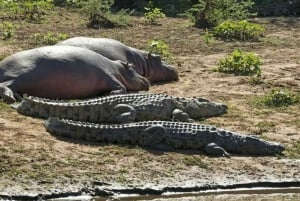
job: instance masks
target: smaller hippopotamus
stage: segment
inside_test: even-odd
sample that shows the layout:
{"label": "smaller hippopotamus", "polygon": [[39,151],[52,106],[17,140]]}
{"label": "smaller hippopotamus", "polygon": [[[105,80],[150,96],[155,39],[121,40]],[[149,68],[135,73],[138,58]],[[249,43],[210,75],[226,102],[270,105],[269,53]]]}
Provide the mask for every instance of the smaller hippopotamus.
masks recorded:
{"label": "smaller hippopotamus", "polygon": [[99,38],[79,37],[75,37],[60,42],[55,45],[67,45],[81,47],[89,49],[94,51],[112,60],[119,60],[130,63],[134,64],[136,71],[141,75],[145,77],[152,82],[164,82],[169,81],[178,80],[178,73],[176,69],[172,66],[162,61],[160,56],[158,55],[151,54],[145,51],[140,50],[126,45],[117,40],[106,38]]}
{"label": "smaller hippopotamus", "polygon": [[105,57],[90,50],[83,48],[71,46],[47,46],[38,48],[22,51],[12,55],[6,58],[0,62],[0,95],[6,103],[11,103],[15,101],[18,94],[26,94],[41,97],[59,99],[73,99],[89,97],[108,92],[113,94],[124,93],[128,90],[131,91],[149,90],[149,83],[147,79],[137,73],[131,64],[125,63],[122,61],[114,61],[110,60]]}

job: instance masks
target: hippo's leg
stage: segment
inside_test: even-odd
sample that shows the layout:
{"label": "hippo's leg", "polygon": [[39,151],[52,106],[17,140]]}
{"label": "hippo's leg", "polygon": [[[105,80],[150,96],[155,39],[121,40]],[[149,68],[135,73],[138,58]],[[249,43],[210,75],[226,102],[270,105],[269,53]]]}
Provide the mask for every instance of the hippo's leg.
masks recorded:
{"label": "hippo's leg", "polygon": [[208,144],[204,147],[204,151],[209,155],[217,156],[230,157],[230,154],[223,148],[214,143],[210,143]]}
{"label": "hippo's leg", "polygon": [[164,138],[165,140],[167,133],[167,129],[166,131],[165,127],[158,125],[154,126],[151,126],[145,129],[141,134],[139,142],[140,145],[149,146],[149,147],[162,150],[162,149],[166,150],[167,149],[169,150],[170,148],[163,144]]}
{"label": "hippo's leg", "polygon": [[112,78],[111,80],[110,87],[111,85],[111,90],[110,94],[123,94],[127,92],[126,88],[120,81],[115,78]]}
{"label": "hippo's leg", "polygon": [[114,109],[113,114],[116,115],[116,119],[117,123],[126,123],[133,122],[135,120],[136,116],[136,110],[132,106],[125,104],[119,104],[114,107]]}
{"label": "hippo's leg", "polygon": [[0,86],[0,96],[3,100],[6,103],[10,104],[16,102],[16,99],[15,99],[13,91],[9,88],[5,86]]}
{"label": "hippo's leg", "polygon": [[177,109],[175,109],[172,113],[172,121],[176,121],[189,122],[193,122],[193,118],[192,120],[187,113],[182,111],[183,110]]}

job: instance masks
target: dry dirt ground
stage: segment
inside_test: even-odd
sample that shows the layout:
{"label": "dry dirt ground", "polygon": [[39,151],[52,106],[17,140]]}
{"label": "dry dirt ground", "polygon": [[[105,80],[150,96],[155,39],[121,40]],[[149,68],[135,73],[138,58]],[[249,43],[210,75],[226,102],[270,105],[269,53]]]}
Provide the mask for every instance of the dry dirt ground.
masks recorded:
{"label": "dry dirt ground", "polygon": [[[172,55],[169,62],[175,65],[179,71],[180,81],[152,86],[150,91],[187,97],[198,96],[212,100],[226,103],[229,107],[228,114],[200,122],[243,133],[250,133],[266,139],[284,144],[287,149],[281,157],[251,157],[233,156],[229,158],[219,158],[209,157],[198,151],[185,151],[163,152],[143,149],[135,146],[122,146],[106,144],[90,144],[60,139],[46,132],[43,126],[43,120],[22,116],[5,104],[0,103],[0,194],[17,195],[32,193],[47,193],[80,189],[86,186],[101,185],[108,188],[119,186],[131,188],[137,187],[161,188],[167,186],[176,186],[185,187],[220,184],[220,185],[264,181],[300,181],[300,105],[298,104],[283,108],[267,108],[254,104],[255,99],[266,94],[276,87],[286,88],[295,93],[300,93],[300,18],[275,18],[253,19],[267,27],[266,36],[259,42],[227,42],[215,40],[207,45],[202,39],[204,31],[191,27],[187,20],[166,18],[161,21],[161,25],[156,26],[146,25],[141,18],[134,18],[131,27],[123,28],[91,30],[85,27],[85,18],[75,12],[68,12],[64,10],[56,10],[40,24],[36,24],[23,21],[11,21],[17,26],[14,34],[14,38],[8,41],[0,40],[0,58],[20,50],[45,45],[40,41],[34,40],[34,33],[67,33],[70,37],[77,36],[108,37],[120,40],[127,44],[144,50],[151,39],[160,39],[166,42]],[[219,60],[235,48],[256,52],[263,60],[262,70],[263,84],[253,86],[248,82],[249,77],[218,73],[212,71]]]}

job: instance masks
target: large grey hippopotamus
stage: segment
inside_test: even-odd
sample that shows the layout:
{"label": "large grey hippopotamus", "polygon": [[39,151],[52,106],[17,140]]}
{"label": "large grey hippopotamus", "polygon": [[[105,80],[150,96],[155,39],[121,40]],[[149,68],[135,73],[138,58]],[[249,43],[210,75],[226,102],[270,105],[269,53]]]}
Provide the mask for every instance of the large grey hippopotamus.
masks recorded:
{"label": "large grey hippopotamus", "polygon": [[131,64],[125,63],[121,61],[114,61],[110,60],[105,57],[90,50],[83,48],[71,46],[47,46],[38,48],[22,51],[6,58],[0,62],[0,96],[6,102],[10,103],[14,102],[17,94],[26,94],[41,97],[63,99],[73,99],[94,96],[103,93],[110,93],[115,94],[120,93],[124,93],[128,90],[130,91],[149,90],[149,83],[147,79],[137,73]]}
{"label": "large grey hippopotamus", "polygon": [[99,38],[79,37],[75,37],[60,42],[55,45],[68,45],[82,47],[92,50],[112,60],[120,60],[134,64],[136,71],[141,75],[145,77],[152,82],[162,82],[169,81],[178,80],[178,74],[177,70],[173,67],[162,61],[160,56],[151,54],[145,51],[140,50],[126,45],[116,40],[107,38]]}

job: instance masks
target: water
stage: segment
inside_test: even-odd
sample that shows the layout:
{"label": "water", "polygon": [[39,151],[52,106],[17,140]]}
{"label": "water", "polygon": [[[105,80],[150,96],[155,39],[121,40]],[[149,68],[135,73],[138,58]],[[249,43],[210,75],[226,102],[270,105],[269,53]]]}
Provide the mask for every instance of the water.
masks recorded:
{"label": "water", "polygon": [[[148,196],[126,197],[118,197],[106,200],[135,201],[133,200],[147,201],[151,200],[152,201],[216,201],[214,200],[223,201],[300,201],[300,188],[250,188],[246,189],[222,190],[216,190],[201,192],[190,193],[180,194],[167,194],[159,196]],[[95,199],[95,201],[105,201],[101,200]]]}
{"label": "water", "polygon": [[223,201],[300,201],[300,187],[294,188],[251,188],[245,189],[223,190],[217,190],[201,192],[185,193],[183,194],[175,193],[159,195],[141,195],[143,196],[135,195],[120,195],[112,197],[100,197],[96,198],[88,197],[75,197],[71,198],[55,199],[55,201],[77,201],[81,200],[90,201],[216,201],[214,200]]}

